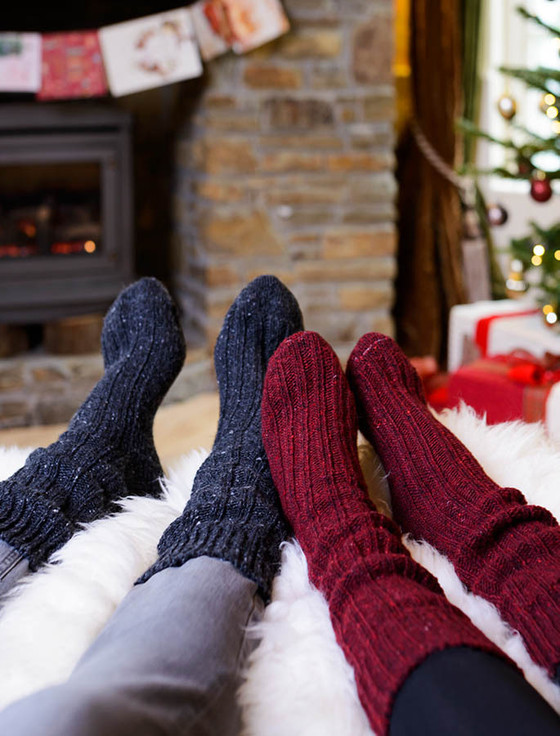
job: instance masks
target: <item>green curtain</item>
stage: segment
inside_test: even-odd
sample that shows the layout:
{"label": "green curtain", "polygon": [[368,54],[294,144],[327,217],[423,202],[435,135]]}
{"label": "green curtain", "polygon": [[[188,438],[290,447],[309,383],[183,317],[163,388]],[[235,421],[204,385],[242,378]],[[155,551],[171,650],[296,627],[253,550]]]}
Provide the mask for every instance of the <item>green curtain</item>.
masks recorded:
{"label": "green curtain", "polygon": [[[462,117],[477,126],[479,122],[481,89],[480,64],[481,55],[480,50],[482,36],[482,18],[484,7],[483,0],[462,0],[462,64],[463,106]],[[492,232],[486,219],[486,201],[478,186],[476,190],[476,206],[484,238],[487,246],[492,294],[496,300],[506,296],[503,276],[496,259]],[[477,136],[465,136],[463,140],[462,153],[462,162],[467,168],[475,165],[476,157]]]}
{"label": "green curtain", "polygon": [[[463,94],[463,117],[476,124],[479,118],[481,85],[479,71],[481,30],[482,0],[462,0],[461,14],[462,18],[462,72]],[[476,139],[472,137],[467,137],[464,142],[463,149],[463,159],[465,164],[473,164],[476,154]]]}

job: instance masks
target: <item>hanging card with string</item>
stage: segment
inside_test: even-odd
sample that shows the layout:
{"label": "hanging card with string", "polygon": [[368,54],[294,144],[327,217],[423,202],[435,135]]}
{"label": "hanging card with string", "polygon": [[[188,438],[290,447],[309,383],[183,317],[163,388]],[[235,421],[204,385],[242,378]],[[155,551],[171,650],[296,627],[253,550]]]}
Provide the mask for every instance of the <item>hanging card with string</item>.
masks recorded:
{"label": "hanging card with string", "polygon": [[46,100],[77,98],[87,98],[106,95],[108,91],[97,30],[46,34],[43,36],[42,51],[42,83],[37,99]]}
{"label": "hanging card with string", "polygon": [[36,33],[0,33],[0,92],[28,92],[33,93],[39,91],[41,84],[41,35]]}
{"label": "hanging card with string", "polygon": [[237,53],[245,53],[282,35],[289,30],[289,22],[281,4],[280,0],[222,0],[227,13],[233,36],[232,48]]}
{"label": "hanging card with string", "polygon": [[186,7],[175,10],[157,14],[101,28],[99,32],[104,61],[111,92],[114,96],[120,96],[200,76],[202,72],[202,65],[190,14]]}
{"label": "hanging card with string", "polygon": [[201,0],[189,8],[202,59],[208,61],[228,51],[231,47],[233,40],[233,36],[227,12],[222,0]]}

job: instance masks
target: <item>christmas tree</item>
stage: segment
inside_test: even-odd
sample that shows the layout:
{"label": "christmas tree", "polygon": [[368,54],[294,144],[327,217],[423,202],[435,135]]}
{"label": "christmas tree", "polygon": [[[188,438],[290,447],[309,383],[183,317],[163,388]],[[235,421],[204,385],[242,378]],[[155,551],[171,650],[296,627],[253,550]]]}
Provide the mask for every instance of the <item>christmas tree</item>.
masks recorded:
{"label": "christmas tree", "polygon": [[[501,166],[482,169],[470,166],[464,168],[462,173],[475,178],[479,176],[496,176],[509,179],[524,180],[529,183],[531,197],[537,202],[547,202],[553,195],[552,181],[560,178],[560,69],[540,66],[532,69],[505,66],[499,68],[505,77],[520,80],[529,88],[537,90],[541,93],[540,109],[550,122],[550,134],[539,134],[516,122],[517,106],[515,98],[507,90],[498,101],[498,110],[510,128],[508,137],[499,138],[480,129],[471,121],[464,119],[460,121],[460,127],[467,137],[480,138],[502,147],[508,152],[507,163]],[[511,241],[512,269],[507,284],[509,293],[523,291],[529,283],[534,288],[547,320],[552,325],[560,316],[560,223],[546,229],[531,221],[529,233]],[[477,200],[482,229],[491,241],[489,226],[501,225],[508,215],[499,205],[487,208],[481,194]],[[548,24],[521,6],[516,10],[527,22],[538,25],[560,43],[560,28]],[[502,296],[498,285],[494,296]],[[489,251],[492,256],[492,247],[489,241]],[[546,171],[542,168],[546,159]]]}
{"label": "christmas tree", "polygon": [[[523,283],[523,274],[527,274],[537,292],[539,301],[542,307],[545,320],[551,325],[557,323],[560,312],[560,222],[547,229],[539,227],[537,223],[531,222],[531,233],[521,238],[511,240],[511,249],[513,269],[508,282],[509,291],[516,291],[516,284]],[[516,273],[520,275],[520,279],[515,278]]]}

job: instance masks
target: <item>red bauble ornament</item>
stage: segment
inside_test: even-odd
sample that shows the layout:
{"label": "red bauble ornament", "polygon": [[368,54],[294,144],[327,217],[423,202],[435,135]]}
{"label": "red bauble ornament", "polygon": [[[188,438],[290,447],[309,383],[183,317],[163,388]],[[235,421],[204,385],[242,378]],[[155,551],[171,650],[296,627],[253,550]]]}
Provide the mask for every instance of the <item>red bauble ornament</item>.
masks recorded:
{"label": "red bauble ornament", "polygon": [[530,193],[532,198],[536,201],[542,203],[547,202],[552,196],[552,187],[549,179],[545,178],[536,178],[531,181]]}
{"label": "red bauble ornament", "polygon": [[506,223],[508,219],[508,213],[504,206],[498,203],[493,203],[487,206],[487,215],[488,223],[493,227],[501,226]]}

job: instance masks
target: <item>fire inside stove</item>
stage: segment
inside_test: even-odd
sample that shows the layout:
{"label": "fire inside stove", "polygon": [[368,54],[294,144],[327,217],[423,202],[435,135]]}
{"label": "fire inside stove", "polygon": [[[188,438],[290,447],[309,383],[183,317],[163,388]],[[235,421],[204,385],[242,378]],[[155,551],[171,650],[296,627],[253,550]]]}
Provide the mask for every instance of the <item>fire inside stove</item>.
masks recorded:
{"label": "fire inside stove", "polygon": [[0,259],[19,259],[40,256],[58,257],[92,256],[100,252],[102,224],[101,199],[101,168],[98,163],[80,162],[76,163],[47,163],[28,165],[3,165],[0,169]]}

